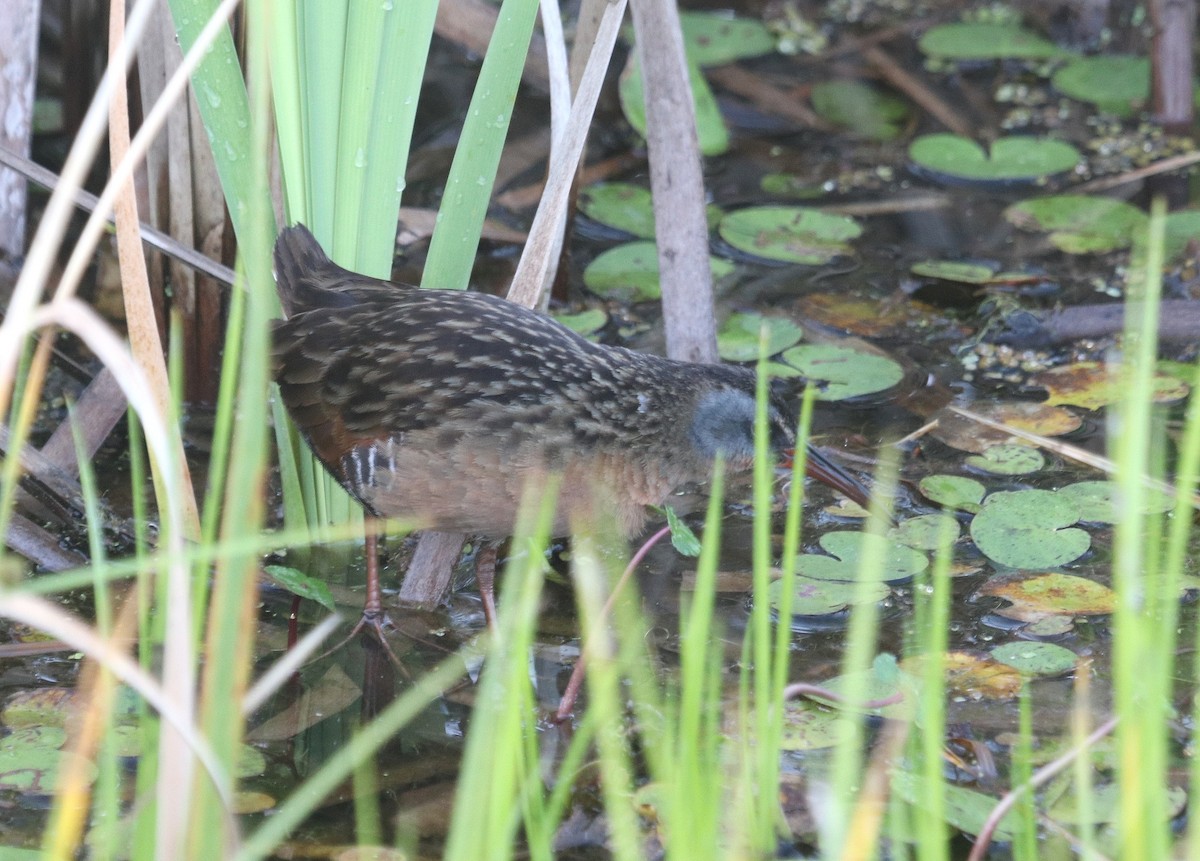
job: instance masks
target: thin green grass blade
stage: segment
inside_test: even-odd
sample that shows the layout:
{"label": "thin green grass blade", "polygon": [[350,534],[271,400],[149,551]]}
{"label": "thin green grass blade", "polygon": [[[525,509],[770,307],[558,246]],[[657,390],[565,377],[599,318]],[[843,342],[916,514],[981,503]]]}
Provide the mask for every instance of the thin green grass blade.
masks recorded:
{"label": "thin green grass blade", "polygon": [[537,10],[537,0],[503,0],[446,184],[443,201],[428,252],[421,286],[448,289],[465,289],[468,284],[492,190]]}

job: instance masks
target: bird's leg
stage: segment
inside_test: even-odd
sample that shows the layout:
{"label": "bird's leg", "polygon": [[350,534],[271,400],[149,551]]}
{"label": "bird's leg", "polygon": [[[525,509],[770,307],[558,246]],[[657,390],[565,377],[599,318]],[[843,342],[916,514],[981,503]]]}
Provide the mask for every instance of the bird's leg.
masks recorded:
{"label": "bird's leg", "polygon": [[379,569],[377,524],[374,518],[368,517],[364,519],[365,533],[364,551],[366,568],[366,594],[363,610],[363,620],[372,625],[378,625],[378,620],[385,620],[387,616],[383,613]]}
{"label": "bird's leg", "polygon": [[364,550],[366,570],[366,594],[362,614],[350,633],[339,643],[313,660],[319,660],[338,650],[360,633],[366,632],[371,633],[382,646],[395,666],[404,669],[387,640],[386,631],[395,627],[383,609],[380,582],[378,551],[378,520],[369,516],[364,520],[365,532]]}
{"label": "bird's leg", "polygon": [[476,577],[484,614],[489,630],[493,633],[497,633],[497,613],[494,589],[494,578],[497,565],[498,549],[495,544],[489,542],[483,544],[476,557]]}

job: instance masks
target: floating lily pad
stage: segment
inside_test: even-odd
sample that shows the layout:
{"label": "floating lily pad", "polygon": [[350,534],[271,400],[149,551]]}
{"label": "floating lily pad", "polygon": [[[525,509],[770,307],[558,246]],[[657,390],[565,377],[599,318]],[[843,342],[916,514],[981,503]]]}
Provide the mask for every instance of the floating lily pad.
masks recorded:
{"label": "floating lily pad", "polygon": [[1016,24],[992,23],[954,23],[937,26],[927,31],[918,43],[921,51],[930,56],[956,60],[1028,59],[1042,59],[1060,56],[1065,53],[1051,42]]}
{"label": "floating lily pad", "polygon": [[[929,564],[924,555],[911,548],[876,535],[860,532],[835,531],[826,533],[819,539],[819,544],[829,555],[804,554],[797,558],[797,573],[816,579],[847,581],[860,581],[867,577],[884,582],[895,582],[905,580],[924,570]],[[880,563],[869,571],[860,570],[862,558],[869,552],[879,554]]]}
{"label": "floating lily pad", "polygon": [[797,304],[797,314],[802,319],[807,319],[863,337],[878,337],[901,332],[909,325],[923,326],[931,321],[937,312],[929,306],[916,301],[896,302],[890,299],[840,293],[810,293],[800,298]]}
{"label": "floating lily pad", "polygon": [[798,370],[805,378],[817,387],[816,398],[834,402],[886,390],[903,380],[904,372],[900,365],[886,356],[858,351],[835,344],[805,344],[785,351],[781,357],[782,361]]}
{"label": "floating lily pad", "polygon": [[[1176,261],[1192,249],[1200,232],[1200,210],[1190,209],[1169,213],[1166,218],[1164,245],[1164,259],[1168,262]],[[1136,234],[1134,241],[1134,258],[1145,253],[1142,247],[1146,241],[1146,232]]]}
{"label": "floating lily pad", "polygon": [[263,570],[274,583],[289,592],[302,598],[314,601],[331,611],[337,608],[327,583],[322,580],[312,577],[297,569],[281,565],[266,565]]}
{"label": "floating lily pad", "polygon": [[[998,799],[973,790],[951,784],[944,784],[937,789],[943,795],[946,819],[949,824],[966,834],[973,835],[979,834],[997,804]],[[924,804],[925,798],[922,789],[922,776],[896,769],[892,775],[891,784],[894,794],[911,804]],[[1012,840],[1019,822],[1016,810],[1010,810],[1000,821],[992,835],[994,840],[1007,842]]]}
{"label": "floating lily pad", "polygon": [[[1094,523],[1116,523],[1120,516],[1118,504],[1119,488],[1116,482],[1099,480],[1074,483],[1058,490],[1058,495],[1069,501],[1075,508],[1079,520]],[[1162,513],[1172,509],[1175,503],[1168,495],[1157,490],[1147,488],[1144,492],[1142,513]]]}
{"label": "floating lily pad", "polygon": [[[708,157],[724,153],[729,148],[729,135],[712,91],[697,64],[689,61],[688,66],[689,80],[695,106],[698,139],[701,152]],[[618,94],[623,113],[630,125],[644,137],[647,129],[644,95],[644,83],[637,57],[637,52],[633,50],[619,79]]]}
{"label": "floating lily pad", "polygon": [[[1008,402],[998,401],[971,404],[972,411],[983,417],[1019,430],[1044,436],[1054,436],[1072,432],[1080,427],[1082,421],[1076,414],[1064,408],[1027,401]],[[936,438],[957,449],[981,454],[992,446],[1016,441],[1012,434],[986,426],[948,410],[943,410],[933,414],[939,424],[932,432]]]}
{"label": "floating lily pad", "polygon": [[847,242],[861,235],[861,228],[854,220],[844,216],[827,214],[811,208],[779,206],[763,206],[744,209],[725,214],[718,227],[721,238],[739,250],[763,258],[785,262],[819,265],[852,251]]}
{"label": "floating lily pad", "polygon": [[655,227],[651,192],[647,189],[630,183],[613,183],[593,184],[580,191],[578,203],[579,209],[590,218],[607,226],[622,230],[640,238],[654,238]]}
{"label": "floating lily pad", "polygon": [[723,360],[733,362],[754,362],[758,360],[760,332],[765,325],[767,333],[767,356],[774,355],[798,342],[803,336],[803,329],[786,317],[769,316],[751,312],[730,314],[718,333],[718,353]]}
{"label": "floating lily pad", "polygon": [[1067,253],[1076,254],[1105,252],[1128,247],[1136,236],[1146,232],[1147,216],[1142,211],[1128,203],[1110,198],[1079,195],[1056,195],[1015,203],[1004,211],[1005,218],[1021,229],[1047,231],[1052,245]]}
{"label": "floating lily pad", "polygon": [[980,505],[986,492],[984,485],[976,480],[959,476],[935,474],[922,478],[918,486],[922,494],[927,498],[945,507],[974,513],[980,510]]}
{"label": "floating lily pad", "polygon": [[742,59],[760,56],[774,52],[777,40],[762,21],[744,17],[734,17],[718,13],[681,11],[679,15],[687,57],[698,66],[712,66],[723,65]]}
{"label": "floating lily pad", "polygon": [[[1049,405],[1068,404],[1094,410],[1119,401],[1125,395],[1125,388],[1118,370],[1100,362],[1084,361],[1042,372],[1031,378],[1031,384],[1047,389],[1049,393],[1045,403]],[[1186,397],[1189,390],[1188,385],[1170,376],[1156,374],[1151,381],[1151,391],[1147,394],[1150,399],[1158,403],[1168,403],[1178,401]]]}
{"label": "floating lily pad", "polygon": [[[1073,792],[1064,793],[1047,811],[1047,815],[1055,821],[1072,825],[1087,823],[1088,827],[1104,823],[1119,823],[1122,817],[1123,793],[1120,784],[1110,783],[1090,788],[1086,820],[1083,813],[1078,807],[1078,794]],[[1181,787],[1174,786],[1166,789],[1167,810],[1159,811],[1164,822],[1172,820],[1184,811],[1187,803],[1187,792]]]}
{"label": "floating lily pad", "polygon": [[[813,698],[827,704],[835,710],[878,715],[901,719],[910,716],[911,708],[912,678],[902,671],[893,656],[889,654],[881,654],[876,657],[870,668],[864,671],[840,675],[819,683],[820,687],[846,698],[854,698],[849,701],[839,701],[825,700],[818,695]],[[888,705],[865,707],[863,703],[872,703],[896,699]]]}
{"label": "floating lily pad", "polygon": [[[963,651],[952,651],[944,654],[944,683],[947,694],[955,698],[999,700],[1012,699],[1018,695],[1023,681],[1019,672],[1010,666],[991,658]],[[914,656],[901,661],[901,669],[915,677],[920,677],[924,656]]]}
{"label": "floating lily pad", "polygon": [[781,748],[788,751],[801,751],[814,750],[832,747],[836,744],[839,736],[839,721],[844,719],[837,711],[819,707],[804,701],[791,700],[785,704],[782,729]]}
{"label": "floating lily pad", "polygon": [[1019,444],[1005,444],[990,447],[980,455],[969,457],[965,461],[967,465],[975,469],[998,475],[1021,475],[1036,472],[1045,466],[1045,457],[1038,449],[1031,446]]}
{"label": "floating lily pad", "polygon": [[879,141],[893,140],[899,135],[909,115],[907,103],[896,96],[884,93],[866,83],[856,80],[834,80],[817,83],[812,90],[811,99],[815,112],[833,124],[863,138]]}
{"label": "floating lily pad", "polygon": [[[661,298],[657,250],[654,242],[640,241],[619,245],[600,254],[586,267],[583,277],[585,285],[594,293],[605,298],[623,302],[655,301]],[[730,262],[710,256],[710,265],[714,280],[727,276],[735,269]]]}
{"label": "floating lily pad", "polygon": [[933,278],[961,283],[980,285],[990,283],[995,275],[996,267],[982,264],[948,261],[927,260],[912,265],[910,271],[918,277]]}
{"label": "floating lily pad", "polygon": [[554,319],[571,330],[585,337],[593,335],[600,331],[608,322],[608,313],[600,308],[589,308],[576,313],[554,314]]}
{"label": "floating lily pad", "polygon": [[1049,677],[1064,675],[1074,670],[1078,660],[1077,656],[1070,650],[1056,644],[1041,642],[1020,641],[1004,644],[991,650],[992,658],[1014,668],[1027,675]]}
{"label": "floating lily pad", "polygon": [[961,536],[961,526],[954,517],[944,514],[928,514],[907,519],[889,532],[889,536],[900,543],[918,550],[934,552],[940,547],[944,535],[948,537],[950,546]]}
{"label": "floating lily pad", "polygon": [[1147,58],[1128,55],[1098,55],[1074,59],[1056,71],[1051,79],[1054,87],[1069,97],[1094,104],[1101,110],[1122,117],[1129,117],[1145,107],[1150,95],[1150,62]]}
{"label": "floating lily pad", "polygon": [[[59,775],[70,757],[76,756],[60,750],[66,739],[66,733],[61,727],[47,726],[29,726],[0,737],[0,789],[42,796],[54,795]],[[89,782],[95,779],[97,768],[89,761],[80,761],[82,773]]]}
{"label": "floating lily pad", "polygon": [[1051,616],[1075,616],[1108,615],[1116,610],[1117,594],[1108,587],[1085,578],[1058,572],[1042,572],[1033,574],[1014,573],[994,577],[980,587],[980,595],[1002,598],[1011,604],[996,611],[1007,617],[1021,621],[1036,622]]}
{"label": "floating lily pad", "polygon": [[766,193],[783,197],[809,200],[823,197],[827,192],[818,182],[790,174],[784,173],[765,174],[760,181],[760,188]]}
{"label": "floating lily pad", "polygon": [[[890,595],[892,589],[885,583],[863,584],[841,580],[816,579],[806,576],[796,576],[794,580],[792,611],[793,616],[823,616],[840,612],[855,604],[881,601]],[[769,595],[770,605],[777,610],[783,594],[783,582],[778,580],[771,584]]]}
{"label": "floating lily pad", "polygon": [[1067,564],[1085,553],[1091,547],[1090,535],[1084,530],[1072,527],[1079,519],[1077,510],[1070,501],[1051,491],[1037,490],[992,493],[971,523],[971,535],[978,549],[995,562],[1008,567],[1025,569],[1055,567]]}
{"label": "floating lily pad", "polygon": [[1072,170],[1080,160],[1080,154],[1072,145],[1061,141],[1028,137],[1007,137],[995,141],[988,153],[975,141],[959,136],[945,133],[921,136],[910,145],[909,153],[911,160],[943,181],[955,182],[968,181],[1030,181]]}

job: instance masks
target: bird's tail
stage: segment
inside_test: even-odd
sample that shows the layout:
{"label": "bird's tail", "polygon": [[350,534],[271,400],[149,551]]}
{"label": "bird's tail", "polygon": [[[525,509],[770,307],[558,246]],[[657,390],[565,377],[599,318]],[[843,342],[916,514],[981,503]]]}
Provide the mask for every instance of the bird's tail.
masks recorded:
{"label": "bird's tail", "polygon": [[336,292],[332,289],[342,275],[354,277],[331,261],[311,232],[302,223],[281,230],[274,247],[274,263],[277,293],[286,316],[290,317],[309,308],[338,304]]}

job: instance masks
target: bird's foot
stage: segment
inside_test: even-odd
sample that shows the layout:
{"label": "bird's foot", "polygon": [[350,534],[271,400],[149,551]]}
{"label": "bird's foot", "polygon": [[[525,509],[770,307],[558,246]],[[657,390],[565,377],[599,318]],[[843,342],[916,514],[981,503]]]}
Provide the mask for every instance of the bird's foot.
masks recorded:
{"label": "bird's foot", "polygon": [[345,646],[359,635],[371,636],[380,644],[392,663],[399,669],[407,674],[401,662],[389,643],[388,633],[394,632],[398,629],[384,611],[369,609],[364,611],[355,625],[347,635],[335,645],[318,656],[313,662],[323,659],[336,652]]}

